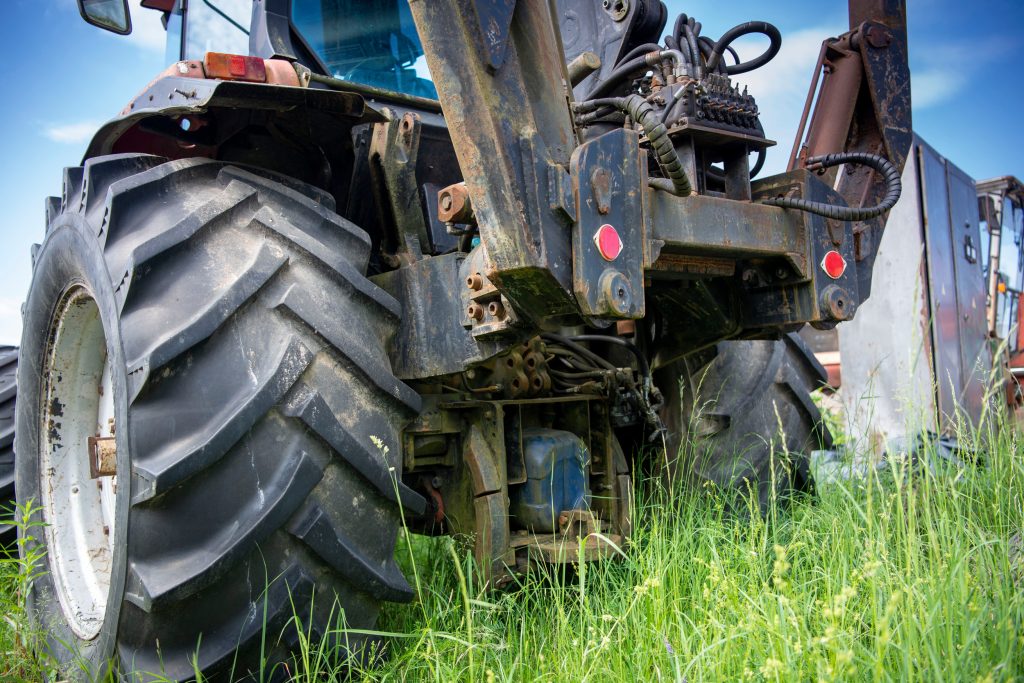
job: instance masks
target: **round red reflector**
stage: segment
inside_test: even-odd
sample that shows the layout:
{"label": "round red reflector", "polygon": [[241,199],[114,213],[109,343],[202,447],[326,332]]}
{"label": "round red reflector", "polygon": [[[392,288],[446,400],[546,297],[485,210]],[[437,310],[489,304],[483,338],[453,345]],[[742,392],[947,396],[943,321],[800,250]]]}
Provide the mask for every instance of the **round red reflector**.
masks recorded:
{"label": "round red reflector", "polygon": [[623,248],[623,244],[618,233],[613,226],[604,223],[596,232],[594,236],[594,240],[599,252],[604,259],[611,262],[619,256]]}
{"label": "round red reflector", "polygon": [[833,279],[838,279],[843,275],[847,267],[847,263],[840,253],[834,250],[830,250],[825,255],[821,264],[822,268],[829,277]]}

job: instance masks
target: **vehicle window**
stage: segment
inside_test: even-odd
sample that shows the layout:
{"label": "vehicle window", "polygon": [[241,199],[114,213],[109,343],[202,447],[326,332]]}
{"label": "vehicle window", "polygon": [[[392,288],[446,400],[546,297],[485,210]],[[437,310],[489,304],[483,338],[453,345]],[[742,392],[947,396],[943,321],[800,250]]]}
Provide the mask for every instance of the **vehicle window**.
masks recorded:
{"label": "vehicle window", "polygon": [[187,4],[185,59],[203,59],[208,51],[245,55],[249,53],[249,30],[253,5],[252,0],[190,0]]}
{"label": "vehicle window", "polygon": [[1003,223],[1002,252],[1000,256],[1000,269],[1006,279],[1008,286],[1018,290],[1024,289],[1024,282],[1021,282],[1021,271],[1024,264],[1021,260],[1022,242],[1022,211],[1019,205],[1007,199],[1004,203],[1003,210]]}
{"label": "vehicle window", "polygon": [[345,80],[421,97],[436,98],[437,94],[429,74],[407,0],[292,0],[292,22],[330,71],[332,76]]}

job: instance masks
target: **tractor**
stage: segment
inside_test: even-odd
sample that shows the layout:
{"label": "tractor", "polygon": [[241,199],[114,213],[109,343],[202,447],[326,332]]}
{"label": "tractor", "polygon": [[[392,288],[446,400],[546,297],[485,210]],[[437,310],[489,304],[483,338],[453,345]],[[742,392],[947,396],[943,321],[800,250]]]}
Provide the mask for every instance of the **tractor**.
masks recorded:
{"label": "tractor", "polygon": [[[782,45],[779,29],[764,21],[743,22],[715,39],[691,16],[672,17],[659,0],[141,0],[142,9],[161,12],[173,63],[92,137],[81,166],[64,169],[60,196],[46,200],[46,231],[34,259],[18,365],[14,444],[16,497],[33,522],[18,542],[46,562],[25,600],[48,650],[69,676],[241,678],[287,660],[299,643],[294,624],[327,639],[339,614],[352,631],[342,643],[353,657],[372,648],[370,633],[383,602],[415,598],[394,556],[400,530],[465,538],[482,582],[497,590],[532,568],[601,561],[629,546],[632,488],[640,476],[672,486],[707,481],[749,493],[761,505],[810,485],[806,456],[826,438],[809,394],[825,376],[795,333],[806,324],[826,329],[851,318],[871,291],[872,264],[911,139],[905,8],[900,0],[852,0],[849,33],[824,41],[787,173],[758,178],[770,146],[742,75],[769,63]],[[127,0],[77,0],[84,20],[118,34],[132,31]],[[762,55],[740,55],[733,42],[752,33],[768,38]]]}

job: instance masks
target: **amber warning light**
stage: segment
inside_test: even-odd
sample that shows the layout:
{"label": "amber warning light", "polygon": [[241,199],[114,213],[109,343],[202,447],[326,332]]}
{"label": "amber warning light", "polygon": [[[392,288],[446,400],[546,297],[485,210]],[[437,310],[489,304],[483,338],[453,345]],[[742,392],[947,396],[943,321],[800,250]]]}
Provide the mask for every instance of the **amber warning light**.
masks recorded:
{"label": "amber warning light", "polygon": [[210,52],[205,55],[204,67],[207,78],[227,80],[237,80],[253,82],[267,82],[266,66],[262,58],[230,54]]}

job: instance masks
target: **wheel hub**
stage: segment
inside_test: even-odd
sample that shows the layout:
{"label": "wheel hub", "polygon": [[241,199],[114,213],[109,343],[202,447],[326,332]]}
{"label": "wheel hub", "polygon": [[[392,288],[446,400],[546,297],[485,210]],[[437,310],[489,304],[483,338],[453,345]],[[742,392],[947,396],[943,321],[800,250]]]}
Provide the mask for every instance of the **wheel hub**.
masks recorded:
{"label": "wheel hub", "polygon": [[96,637],[102,628],[113,567],[117,484],[113,386],[103,327],[96,301],[84,287],[76,286],[66,293],[51,324],[49,348],[44,369],[45,422],[41,426],[41,495],[50,570],[63,612],[75,635],[87,641]]}

